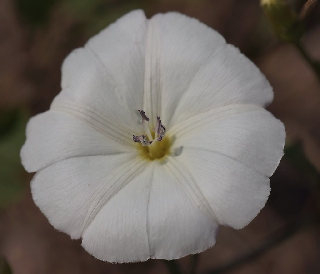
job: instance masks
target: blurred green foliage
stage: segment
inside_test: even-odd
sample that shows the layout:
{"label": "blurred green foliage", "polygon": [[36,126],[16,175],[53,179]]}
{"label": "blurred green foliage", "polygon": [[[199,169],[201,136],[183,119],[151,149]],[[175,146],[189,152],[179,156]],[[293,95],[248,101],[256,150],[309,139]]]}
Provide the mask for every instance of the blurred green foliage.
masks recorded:
{"label": "blurred green foliage", "polygon": [[63,0],[61,3],[65,11],[72,16],[78,20],[84,22],[86,36],[91,36],[95,34],[110,24],[114,22],[123,15],[133,10],[138,9],[146,9],[148,4],[148,0],[123,0],[119,1],[113,0]]}
{"label": "blurred green foliage", "polygon": [[46,23],[49,17],[51,11],[55,4],[61,0],[14,0],[17,10],[20,14],[23,19],[24,20],[32,26],[40,26]]}
{"label": "blurred green foliage", "polygon": [[286,145],[284,151],[284,158],[285,158],[296,167],[297,171],[298,170],[307,176],[309,181],[313,183],[314,185],[319,187],[320,180],[320,176],[316,169],[310,162],[306,157],[302,147],[301,143],[297,143],[290,145]]}
{"label": "blurred green foliage", "polygon": [[23,169],[20,162],[20,150],[25,138],[25,129],[28,117],[25,112],[18,110],[12,110],[8,111],[1,111],[0,114],[0,181],[0,209],[17,198],[23,188],[22,177]]}
{"label": "blurred green foliage", "polygon": [[102,0],[24,0],[14,0],[16,8],[21,18],[31,27],[41,27],[45,26],[49,19],[52,12],[55,7],[61,8],[64,12],[75,19],[79,23],[83,23],[85,30],[87,36],[91,36],[99,31],[129,11],[136,9],[144,9],[149,2],[148,0]]}
{"label": "blurred green foliage", "polygon": [[15,110],[1,110],[0,108],[0,139],[6,135],[6,134],[11,132],[17,120],[19,115],[17,111]]}
{"label": "blurred green foliage", "polygon": [[270,1],[270,3],[262,5],[264,9],[266,15],[269,20],[269,22],[273,29],[275,34],[278,38],[282,40],[290,43],[294,43],[300,40],[302,36],[304,31],[303,26],[298,16],[287,2],[278,0],[274,1]]}
{"label": "blurred green foliage", "polygon": [[12,273],[11,269],[9,265],[6,261],[7,260],[1,259],[0,260],[0,274],[10,274]]}

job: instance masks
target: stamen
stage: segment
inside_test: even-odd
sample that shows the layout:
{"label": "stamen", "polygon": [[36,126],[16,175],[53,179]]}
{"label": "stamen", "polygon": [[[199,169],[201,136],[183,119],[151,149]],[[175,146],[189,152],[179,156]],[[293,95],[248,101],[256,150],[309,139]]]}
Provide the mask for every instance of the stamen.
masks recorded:
{"label": "stamen", "polygon": [[157,140],[160,141],[162,140],[166,132],[166,128],[162,125],[161,120],[159,116],[157,116],[157,121],[156,126],[154,130],[157,134]]}
{"label": "stamen", "polygon": [[149,119],[150,118],[148,118],[143,110],[138,110],[138,111],[140,114],[142,118],[142,122],[145,121],[147,121],[148,123]]}
{"label": "stamen", "polygon": [[142,110],[138,110],[138,111],[140,114],[142,118],[142,124],[144,129],[145,135],[146,133],[150,141],[151,140],[153,139],[148,125],[149,119],[146,115],[144,111]]}
{"label": "stamen", "polygon": [[147,146],[152,144],[154,140],[161,141],[162,141],[165,135],[166,131],[166,129],[162,124],[160,117],[158,115],[157,118],[156,125],[154,129],[156,138],[153,138],[153,137],[150,131],[149,125],[148,123],[150,119],[148,118],[143,110],[137,110],[141,116],[142,125],[144,130],[145,134],[139,136],[133,135],[133,141],[141,143],[143,146]]}
{"label": "stamen", "polygon": [[133,140],[134,142],[138,142],[142,144],[142,146],[146,146],[151,145],[153,141],[149,141],[145,135],[141,135],[139,136],[133,135]]}

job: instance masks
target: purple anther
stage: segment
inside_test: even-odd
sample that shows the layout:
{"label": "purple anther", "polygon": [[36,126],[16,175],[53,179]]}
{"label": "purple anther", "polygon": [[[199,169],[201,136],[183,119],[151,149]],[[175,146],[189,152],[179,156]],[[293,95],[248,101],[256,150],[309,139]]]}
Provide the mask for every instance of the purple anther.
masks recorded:
{"label": "purple anther", "polygon": [[148,118],[143,110],[138,110],[138,111],[140,114],[142,118],[142,121],[147,121],[148,123],[149,119],[150,118]]}
{"label": "purple anther", "polygon": [[134,142],[138,142],[142,144],[142,146],[146,146],[151,145],[153,141],[149,141],[145,135],[141,135],[139,136],[133,135],[133,140]]}
{"label": "purple anther", "polygon": [[161,120],[159,116],[157,116],[157,120],[155,129],[154,129],[157,134],[158,138],[156,139],[159,141],[161,141],[165,135],[166,131],[166,128],[162,125]]}

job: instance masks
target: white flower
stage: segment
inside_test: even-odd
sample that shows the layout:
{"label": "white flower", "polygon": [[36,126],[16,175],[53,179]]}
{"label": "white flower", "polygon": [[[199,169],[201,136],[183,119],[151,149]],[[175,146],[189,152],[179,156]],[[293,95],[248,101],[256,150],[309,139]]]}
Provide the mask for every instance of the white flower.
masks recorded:
{"label": "white flower", "polygon": [[62,69],[62,90],[52,103],[50,110],[31,119],[27,128],[27,140],[21,152],[22,162],[27,171],[36,173],[31,186],[34,201],[55,228],[69,234],[74,239],[83,238],[82,245],[90,253],[97,258],[111,262],[125,262],[144,261],[150,258],[173,259],[202,251],[214,245],[216,233],[219,224],[239,229],[248,224],[264,206],[270,192],[269,181],[283,154],[285,134],[283,124],[262,107],[272,101],[273,93],[269,83],[254,65],[232,45],[228,45],[219,34],[196,20],[177,13],[157,14],[148,21],[142,11],[134,11],[126,15],[94,37],[82,48],[73,51],[64,62]]}

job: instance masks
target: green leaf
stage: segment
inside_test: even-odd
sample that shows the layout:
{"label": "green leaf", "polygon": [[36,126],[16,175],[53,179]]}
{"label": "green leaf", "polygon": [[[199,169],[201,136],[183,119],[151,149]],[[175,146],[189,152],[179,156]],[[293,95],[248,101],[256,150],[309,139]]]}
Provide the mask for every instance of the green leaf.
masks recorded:
{"label": "green leaf", "polygon": [[[20,162],[20,150],[23,143],[25,139],[25,129],[28,118],[26,114],[21,111],[17,111],[15,120],[11,121],[10,130],[6,132],[6,134],[2,135],[0,139],[0,208],[2,208],[17,198],[23,188],[23,184],[22,180],[23,170],[22,166]],[[4,118],[2,117],[0,120]]]}

